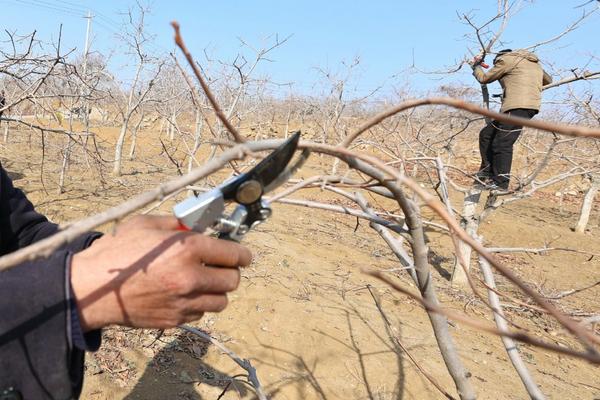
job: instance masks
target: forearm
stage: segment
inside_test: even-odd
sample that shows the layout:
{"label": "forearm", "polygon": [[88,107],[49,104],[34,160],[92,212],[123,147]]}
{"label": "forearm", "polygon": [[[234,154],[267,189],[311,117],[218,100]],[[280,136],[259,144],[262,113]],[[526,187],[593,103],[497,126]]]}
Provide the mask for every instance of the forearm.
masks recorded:
{"label": "forearm", "polygon": [[487,83],[486,80],[486,75],[483,69],[480,65],[474,65],[473,68],[473,75],[478,82],[483,84]]}
{"label": "forearm", "polygon": [[473,64],[473,75],[479,83],[483,84],[487,84],[493,82],[502,78],[507,72],[509,68],[503,60],[498,60],[496,64],[486,73],[483,69],[480,64]]}

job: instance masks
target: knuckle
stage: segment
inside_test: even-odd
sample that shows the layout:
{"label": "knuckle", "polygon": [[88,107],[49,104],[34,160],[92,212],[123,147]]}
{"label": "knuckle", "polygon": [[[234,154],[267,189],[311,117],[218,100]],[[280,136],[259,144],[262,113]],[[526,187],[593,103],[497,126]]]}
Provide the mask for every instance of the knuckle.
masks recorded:
{"label": "knuckle", "polygon": [[193,241],[186,238],[181,243],[178,249],[178,253],[177,255],[180,260],[184,262],[189,262],[193,260],[194,254],[198,251],[194,245]]}
{"label": "knuckle", "polygon": [[168,285],[174,295],[179,296],[184,296],[188,295],[193,292],[195,287],[194,282],[186,273],[182,272],[178,272],[173,274],[173,276],[168,280],[170,281]]}
{"label": "knuckle", "polygon": [[233,259],[232,265],[239,266],[245,266],[250,264],[252,258],[250,250],[246,247],[242,245],[237,244],[235,248],[230,253]]}

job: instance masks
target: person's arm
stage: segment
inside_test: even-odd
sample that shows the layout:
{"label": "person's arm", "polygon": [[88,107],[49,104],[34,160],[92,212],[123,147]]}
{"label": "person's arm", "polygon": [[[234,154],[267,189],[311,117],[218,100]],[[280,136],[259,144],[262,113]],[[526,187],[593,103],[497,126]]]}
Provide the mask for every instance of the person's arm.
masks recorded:
{"label": "person's arm", "polygon": [[[37,241],[50,236],[58,231],[58,226],[48,221],[46,217],[36,211],[31,203],[20,189],[14,187],[10,178],[5,170],[0,166],[0,248],[0,255],[8,253],[27,246]],[[100,332],[91,332],[85,336],[78,320],[78,313],[73,303],[68,301],[70,308],[70,320],[69,335],[70,345],[83,350],[97,350],[100,345]],[[102,235],[96,232],[90,232],[82,235],[61,248],[73,252],[77,252],[86,248],[96,239]],[[68,287],[67,297],[72,299],[73,295]],[[68,275],[68,265],[63,266]]]}
{"label": "person's arm", "polygon": [[32,204],[26,197],[22,191],[14,187],[10,178],[4,169],[0,164],[0,255],[6,254],[26,246],[37,241],[52,235],[57,232],[58,228],[55,224],[49,222],[46,217],[36,212]]}
{"label": "person's arm", "polygon": [[501,58],[499,58],[494,66],[486,73],[481,66],[477,64],[473,66],[473,74],[477,81],[482,84],[485,84],[493,82],[503,77],[508,71],[508,67],[505,61]]}
{"label": "person's arm", "polygon": [[543,78],[542,85],[548,85],[552,83],[552,78],[545,70],[541,70],[543,71]]}
{"label": "person's arm", "polygon": [[[0,371],[0,393],[6,384],[20,389],[26,398],[46,398],[49,392],[54,398],[69,398],[80,389],[83,364],[83,349],[98,348],[100,331],[84,335],[77,319],[77,313],[69,280],[69,265],[73,253],[87,247],[100,234],[90,233],[76,238],[73,242],[56,251],[48,258],[27,262],[0,273]],[[0,164],[0,255],[6,254],[57,233],[58,227],[36,211],[23,192],[14,187],[7,173]]]}
{"label": "person's arm", "polygon": [[[0,273],[0,292],[3,298],[0,304],[0,391],[14,386],[26,398],[70,398],[79,396],[83,377],[84,352],[69,343],[74,325],[71,320],[73,310],[81,323],[82,332],[96,332],[106,325],[117,324],[138,327],[173,327],[180,323],[200,318],[204,312],[219,312],[227,305],[226,293],[236,289],[240,278],[238,267],[248,265],[252,254],[244,247],[235,243],[211,238],[197,233],[177,231],[179,224],[174,217],[143,217],[133,218],[117,227],[115,235],[107,235],[96,240],[86,250],[76,253],[66,248],[55,251],[50,257],[27,262]],[[8,180],[4,179],[0,188],[0,201],[4,202],[14,198],[14,189]],[[32,224],[16,224],[24,227],[15,231],[29,233],[18,237],[41,237]],[[17,207],[28,215],[34,210],[28,207]],[[49,227],[47,220],[34,217],[43,226]],[[7,210],[7,203],[0,203],[0,210]],[[0,235],[0,246],[6,237]]]}
{"label": "person's arm", "polygon": [[[20,189],[14,187],[8,175],[0,163],[0,256],[27,246],[42,239],[49,237],[58,231],[58,226],[48,221],[46,217],[36,211],[31,203]],[[62,248],[75,252],[88,247],[91,242],[101,234],[95,233],[87,233],[67,244]]]}
{"label": "person's arm", "polygon": [[60,249],[47,258],[26,262],[0,273],[0,393],[11,387],[18,391],[24,399],[76,398],[81,388],[84,358],[84,352],[71,346],[69,342],[71,325],[69,320],[71,308],[69,301],[67,276],[65,266],[69,263],[70,251]]}

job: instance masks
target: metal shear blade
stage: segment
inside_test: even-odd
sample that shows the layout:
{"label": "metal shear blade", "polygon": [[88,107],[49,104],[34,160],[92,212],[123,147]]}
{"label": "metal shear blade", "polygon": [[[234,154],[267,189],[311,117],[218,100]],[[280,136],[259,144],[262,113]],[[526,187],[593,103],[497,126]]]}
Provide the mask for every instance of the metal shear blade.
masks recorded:
{"label": "metal shear blade", "polygon": [[[293,156],[299,142],[300,132],[296,132],[278,148],[271,153],[252,169],[197,197],[193,196],[177,204],[174,208],[174,213],[184,227],[199,232],[203,232],[208,228],[217,229],[220,238],[238,241],[253,227],[267,219],[271,214],[271,209],[267,203],[262,200],[262,195],[287,180],[297,166],[293,167],[291,171],[286,169]],[[226,201],[233,201],[239,204],[230,216],[224,213]]]}

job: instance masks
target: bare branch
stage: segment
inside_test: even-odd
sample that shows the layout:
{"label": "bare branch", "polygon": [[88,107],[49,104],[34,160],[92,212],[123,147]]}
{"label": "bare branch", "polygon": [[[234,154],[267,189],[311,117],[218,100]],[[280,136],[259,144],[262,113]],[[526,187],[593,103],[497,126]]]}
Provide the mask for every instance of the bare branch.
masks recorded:
{"label": "bare branch", "polygon": [[267,397],[261,384],[258,378],[256,368],[252,366],[250,360],[241,358],[236,354],[225,346],[220,342],[211,336],[195,328],[188,325],[180,325],[179,328],[196,335],[209,342],[218,348],[242,368],[248,372],[248,380],[256,391],[259,400],[267,400]]}
{"label": "bare branch", "polygon": [[209,88],[191,54],[186,47],[180,34],[180,26],[175,20],[170,24],[173,26],[175,33],[175,42],[182,51],[194,73],[211,104],[216,114],[223,124],[233,136],[235,140],[240,143],[247,141],[229,121],[221,109]]}

